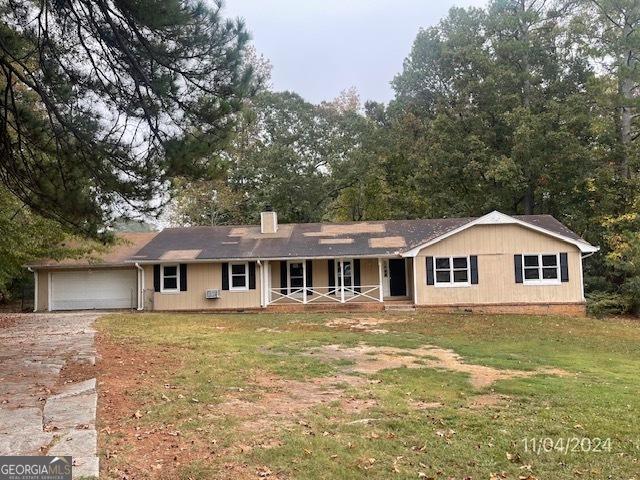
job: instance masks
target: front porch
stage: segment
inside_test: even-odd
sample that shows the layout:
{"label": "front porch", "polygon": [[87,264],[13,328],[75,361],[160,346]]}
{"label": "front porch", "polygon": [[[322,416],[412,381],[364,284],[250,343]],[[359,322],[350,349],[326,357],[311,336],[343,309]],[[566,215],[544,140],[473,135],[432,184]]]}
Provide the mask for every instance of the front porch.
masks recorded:
{"label": "front porch", "polygon": [[264,261],[262,266],[263,296],[263,306],[268,307],[281,305],[286,307],[314,305],[325,307],[332,305],[340,306],[369,304],[373,308],[382,309],[384,304],[390,302],[404,302],[413,304],[413,259],[397,258],[356,258],[304,259],[296,259]]}

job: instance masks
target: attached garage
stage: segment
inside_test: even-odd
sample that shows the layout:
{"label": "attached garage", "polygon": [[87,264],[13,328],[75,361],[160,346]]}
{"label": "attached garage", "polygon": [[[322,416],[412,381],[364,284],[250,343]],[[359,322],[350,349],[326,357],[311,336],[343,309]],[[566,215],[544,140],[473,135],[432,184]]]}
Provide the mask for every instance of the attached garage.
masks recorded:
{"label": "attached garage", "polygon": [[137,269],[119,269],[97,268],[88,270],[54,271],[50,273],[49,305],[51,310],[117,309],[128,308],[137,308]]}
{"label": "attached garage", "polygon": [[50,311],[112,309],[142,309],[142,291],[144,280],[141,269],[131,260],[141,248],[157,235],[157,232],[127,232],[117,234],[117,241],[107,248],[87,253],[84,257],[60,260],[46,259],[26,266],[34,273],[35,292],[34,299],[34,311]]}

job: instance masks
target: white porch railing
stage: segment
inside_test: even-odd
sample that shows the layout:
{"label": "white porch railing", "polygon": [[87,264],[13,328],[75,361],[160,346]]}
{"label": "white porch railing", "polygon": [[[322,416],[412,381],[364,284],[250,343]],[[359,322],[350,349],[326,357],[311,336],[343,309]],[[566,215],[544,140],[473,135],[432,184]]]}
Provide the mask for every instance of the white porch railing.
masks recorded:
{"label": "white porch railing", "polygon": [[367,299],[378,302],[382,302],[383,298],[380,294],[380,285],[366,285],[346,286],[342,287],[305,287],[297,288],[271,288],[269,298],[267,304],[284,303],[298,303],[305,304],[326,302],[347,303],[358,303]]}

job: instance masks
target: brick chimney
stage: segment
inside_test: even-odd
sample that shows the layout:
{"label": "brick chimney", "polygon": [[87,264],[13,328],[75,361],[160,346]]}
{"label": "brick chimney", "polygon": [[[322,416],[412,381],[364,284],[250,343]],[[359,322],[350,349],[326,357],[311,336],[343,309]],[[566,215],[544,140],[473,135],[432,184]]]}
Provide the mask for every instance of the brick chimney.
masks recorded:
{"label": "brick chimney", "polygon": [[272,206],[266,206],[265,211],[261,212],[261,234],[272,234],[277,232],[278,228],[278,224],[277,213],[273,211]]}

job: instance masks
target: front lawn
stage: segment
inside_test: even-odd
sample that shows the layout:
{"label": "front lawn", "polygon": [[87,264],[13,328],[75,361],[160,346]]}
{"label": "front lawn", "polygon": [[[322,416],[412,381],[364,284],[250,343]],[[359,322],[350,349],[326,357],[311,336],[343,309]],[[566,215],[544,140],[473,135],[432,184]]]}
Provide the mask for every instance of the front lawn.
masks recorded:
{"label": "front lawn", "polygon": [[640,465],[640,324],[635,321],[513,316],[362,314],[260,314],[256,315],[178,314],[113,314],[99,320],[99,421],[102,477],[107,478],[253,478],[312,479],[316,478],[551,479],[637,479]]}

